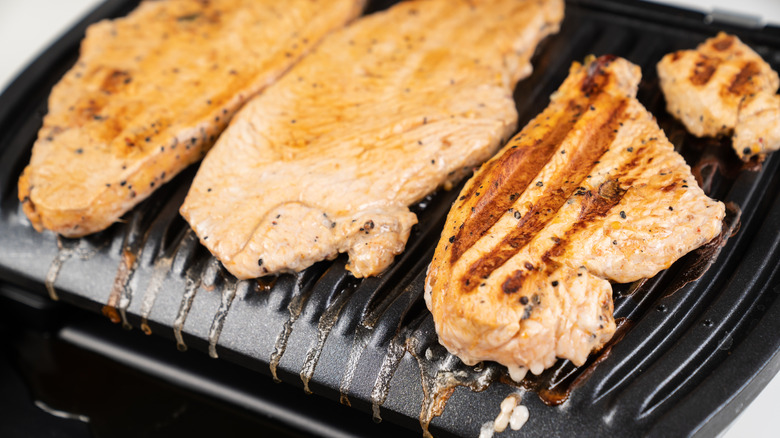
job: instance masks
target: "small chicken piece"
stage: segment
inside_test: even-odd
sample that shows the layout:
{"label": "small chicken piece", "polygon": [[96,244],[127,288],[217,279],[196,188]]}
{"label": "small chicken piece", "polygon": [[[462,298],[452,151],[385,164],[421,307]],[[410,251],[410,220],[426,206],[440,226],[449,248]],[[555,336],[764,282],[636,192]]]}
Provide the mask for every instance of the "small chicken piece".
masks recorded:
{"label": "small chicken piece", "polygon": [[28,164],[20,178],[18,196],[27,217],[39,232],[46,228],[67,237],[78,237],[104,229],[193,162],[201,159],[239,107],[282,75],[328,33],[360,15],[365,0],[332,0],[327,6],[308,0],[210,0],[162,0],[144,2],[126,17],[98,22],[88,28],[77,63],[51,91],[48,110]]}
{"label": "small chicken piece", "polygon": [[469,365],[487,359],[506,365],[513,376],[522,377],[528,369],[537,375],[561,357],[579,365],[613,336],[615,329],[610,281],[629,282],[652,276],[719,234],[726,206],[707,197],[698,186],[683,158],[677,153],[651,115],[635,98],[641,69],[623,59],[607,56],[572,66],[569,75],[546,108],[468,181],[450,212],[427,274],[425,300],[433,315],[440,342]]}
{"label": "small chicken piece", "polygon": [[775,96],[780,83],[777,73],[754,51],[735,36],[721,32],[715,37],[708,39],[694,50],[678,51],[664,56],[657,66],[661,87],[667,102],[667,110],[684,124],[689,132],[699,137],[710,136],[729,136],[736,131],[733,146],[738,156],[745,161],[756,155],[762,160],[764,155],[780,148],[780,137],[776,131],[776,125],[780,123],[780,103]]}
{"label": "small chicken piece", "polygon": [[734,148],[743,160],[747,160],[752,156],[758,156],[761,161],[766,154],[780,149],[780,95],[768,93],[758,93],[744,99],[740,106],[737,122],[732,139]]}
{"label": "small chicken piece", "polygon": [[517,117],[512,91],[517,81],[531,73],[530,60],[540,39],[557,30],[563,15],[562,0],[428,0],[402,2],[389,9],[363,18],[331,36],[280,81],[242,109],[202,164],[180,211],[204,244],[236,278],[249,278],[301,270],[321,260],[333,259],[341,252],[349,253],[348,269],[356,278],[380,274],[402,252],[417,217],[408,208],[442,185],[450,184],[490,157],[515,130]]}

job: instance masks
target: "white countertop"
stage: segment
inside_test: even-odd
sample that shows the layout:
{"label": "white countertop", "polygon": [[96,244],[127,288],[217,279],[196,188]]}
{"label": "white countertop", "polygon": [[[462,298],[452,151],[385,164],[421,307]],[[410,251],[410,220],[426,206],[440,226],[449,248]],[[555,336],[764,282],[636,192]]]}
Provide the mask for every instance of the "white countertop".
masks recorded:
{"label": "white countertop", "polygon": [[[90,10],[101,2],[97,0],[1,0],[0,5],[0,84],[0,90],[4,90],[17,75],[46,48]],[[758,438],[779,436],[780,416],[777,412],[780,407],[780,375],[777,375],[755,400],[737,419],[722,436],[726,438],[740,438],[745,437]],[[760,16],[767,22],[780,24],[780,0],[739,0],[740,12]],[[657,2],[682,5],[694,9],[710,11],[714,8],[725,10],[734,9],[735,0],[656,0]]]}

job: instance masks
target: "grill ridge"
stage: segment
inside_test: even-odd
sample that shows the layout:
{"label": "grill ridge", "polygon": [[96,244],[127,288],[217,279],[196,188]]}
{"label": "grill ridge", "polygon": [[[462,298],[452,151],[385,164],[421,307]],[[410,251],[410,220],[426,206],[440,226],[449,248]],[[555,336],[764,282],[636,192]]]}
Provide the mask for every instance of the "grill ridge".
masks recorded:
{"label": "grill ridge", "polygon": [[[277,377],[277,367],[286,349],[288,339],[293,329],[293,326],[300,315],[306,302],[314,291],[314,284],[320,272],[314,271],[310,268],[295,275],[294,288],[292,292],[292,298],[289,303],[287,309],[289,313],[289,317],[285,323],[283,329],[276,338],[273,355],[272,353],[269,364],[273,378],[278,382],[282,381]],[[320,267],[324,264],[319,264],[314,266]]]}
{"label": "grill ridge", "polygon": [[174,320],[172,326],[178,350],[182,352],[187,351],[187,345],[184,340],[183,333],[183,328],[192,305],[195,295],[200,287],[201,283],[200,276],[202,265],[195,264],[189,268],[185,274],[185,285],[183,295]]}
{"label": "grill ridge", "polygon": [[221,300],[219,308],[215,314],[211,325],[208,334],[209,347],[208,352],[210,357],[218,359],[217,346],[225,319],[236,296],[239,284],[246,286],[248,282],[240,282],[233,279],[227,279],[221,292]]}
{"label": "grill ridge", "polygon": [[321,313],[317,326],[317,337],[315,342],[310,346],[302,366],[299,374],[304,387],[304,391],[308,393],[312,392],[309,386],[326,341],[332,329],[339,317],[344,306],[351,298],[356,288],[355,284],[348,281],[347,275],[341,275],[337,284],[332,289],[332,293],[325,311]]}

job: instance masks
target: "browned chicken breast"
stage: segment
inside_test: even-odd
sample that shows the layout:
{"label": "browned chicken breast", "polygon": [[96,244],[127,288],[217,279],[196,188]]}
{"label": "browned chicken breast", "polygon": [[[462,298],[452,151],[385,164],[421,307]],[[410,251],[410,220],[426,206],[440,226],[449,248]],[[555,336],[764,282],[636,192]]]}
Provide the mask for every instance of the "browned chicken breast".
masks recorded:
{"label": "browned chicken breast", "polygon": [[748,160],[757,154],[761,159],[766,154],[780,148],[780,134],[777,127],[780,123],[780,99],[775,95],[780,84],[777,73],[755,52],[736,37],[722,32],[707,40],[694,50],[679,51],[666,55],[657,66],[661,87],[667,102],[667,110],[681,121],[691,133],[699,137],[735,134],[733,138],[734,149],[741,159]]}
{"label": "browned chicken breast", "polygon": [[557,30],[564,10],[562,0],[429,0],[403,2],[388,10],[364,18],[327,38],[313,53],[239,113],[202,164],[180,211],[203,242],[237,278],[248,278],[299,270],[344,251],[349,253],[348,269],[359,278],[383,271],[403,249],[417,217],[407,208],[441,185],[459,179],[469,168],[489,158],[516,127],[516,112],[511,90],[519,79],[531,73],[530,59],[539,40]]}
{"label": "browned chicken breast", "polygon": [[615,329],[610,281],[627,282],[652,276],[688,252],[719,234],[726,207],[704,195],[681,156],[677,154],[652,116],[635,98],[641,70],[624,59],[605,56],[581,65],[577,62],[545,111],[535,118],[468,182],[450,211],[426,279],[426,303],[432,312],[441,344],[469,365],[486,359],[505,364],[517,380],[529,369],[536,375],[562,357],[581,365],[589,354],[611,338]]}
{"label": "browned chicken breast", "polygon": [[344,25],[361,12],[364,0],[332,0],[327,6],[308,0],[210,0],[161,0],[144,2],[125,18],[100,22],[89,27],[77,63],[54,88],[49,99],[49,109],[33,149],[31,161],[19,180],[19,197],[25,212],[36,229],[47,228],[68,237],[80,236],[104,229],[191,163],[200,160],[238,108],[248,99],[275,81],[328,32]]}

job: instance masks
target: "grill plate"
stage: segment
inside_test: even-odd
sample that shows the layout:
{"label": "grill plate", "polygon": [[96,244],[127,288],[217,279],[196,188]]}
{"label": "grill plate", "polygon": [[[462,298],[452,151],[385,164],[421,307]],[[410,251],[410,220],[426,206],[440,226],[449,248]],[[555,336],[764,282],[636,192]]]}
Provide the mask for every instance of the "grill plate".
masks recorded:
{"label": "grill plate", "polygon": [[[340,402],[419,432],[418,417],[433,417],[433,403],[455,380],[458,384],[441,415],[433,419],[431,431],[436,435],[477,436],[482,424],[495,418],[501,399],[519,389],[507,383],[503,368],[490,363],[480,368],[466,367],[439,346],[422,295],[424,275],[447,212],[459,190],[436,193],[414,208],[420,219],[403,254],[382,276],[358,281],[344,271],[345,257],[317,264],[298,275],[284,275],[275,280],[235,281],[199,243],[177,212],[196,170],[188,169],[106,231],[81,239],[59,239],[51,233],[38,234],[27,222],[16,199],[16,182],[36,137],[50,88],[75,61],[85,26],[101,18],[121,16],[136,6],[134,1],[108,1],[38,58],[0,98],[0,279],[44,295],[47,281],[61,299],[171,340],[171,347],[197,349]],[[736,157],[718,141],[694,139],[666,113],[654,66],[666,52],[693,47],[719,30],[733,32],[758,51],[776,70],[780,69],[780,28],[752,30],[705,23],[703,15],[639,2],[570,0],[560,34],[545,40],[534,59],[534,75],[519,84],[515,94],[522,126],[548,104],[548,97],[566,77],[570,63],[589,55],[616,54],[643,67],[639,99],[651,111],[691,166],[709,177],[709,195],[740,208],[739,231],[726,242],[716,260],[697,281],[689,275],[712,256],[705,251],[691,252],[668,270],[641,284],[615,286],[616,317],[623,318],[622,338],[578,369],[564,360],[538,378],[529,379],[523,402],[532,414],[522,432],[527,436],[574,435],[588,430],[624,435],[713,435],[723,429],[780,368],[780,304],[777,299],[780,289],[780,155],[771,156],[758,172],[742,170]],[[557,406],[546,406],[534,392],[550,401],[575,386],[567,401]],[[382,9],[392,2],[376,1],[370,10]],[[212,394],[238,404],[228,395]]]}

